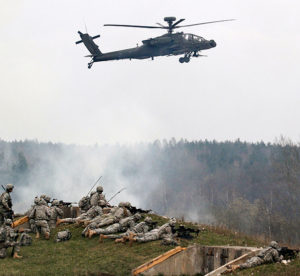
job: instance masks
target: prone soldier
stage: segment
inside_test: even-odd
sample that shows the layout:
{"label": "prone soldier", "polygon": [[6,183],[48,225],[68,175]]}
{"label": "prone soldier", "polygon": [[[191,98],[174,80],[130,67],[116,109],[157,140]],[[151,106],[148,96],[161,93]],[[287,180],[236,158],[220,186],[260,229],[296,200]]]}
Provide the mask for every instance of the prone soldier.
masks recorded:
{"label": "prone soldier", "polygon": [[229,269],[224,273],[226,273],[233,272],[238,269],[245,269],[261,265],[267,263],[281,262],[283,260],[283,256],[279,254],[281,249],[276,241],[272,241],[268,247],[260,251],[257,256],[255,256],[246,261],[246,262],[239,265],[234,265],[226,267]]}

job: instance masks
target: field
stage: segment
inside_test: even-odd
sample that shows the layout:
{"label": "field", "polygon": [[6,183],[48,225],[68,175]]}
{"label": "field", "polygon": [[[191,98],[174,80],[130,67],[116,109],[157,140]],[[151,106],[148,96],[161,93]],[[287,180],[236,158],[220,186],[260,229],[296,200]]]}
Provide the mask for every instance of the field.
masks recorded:
{"label": "field", "polygon": [[[60,227],[51,233],[51,239],[48,241],[42,238],[39,240],[34,240],[31,246],[21,248],[21,254],[24,259],[16,260],[9,257],[0,261],[0,275],[103,275],[130,275],[132,269],[174,247],[160,245],[160,241],[158,241],[142,244],[135,244],[131,247],[121,244],[116,244],[111,240],[106,240],[100,244],[97,236],[91,239],[83,238],[81,235],[82,228],[74,225],[65,225]],[[193,243],[199,243],[205,245],[238,245],[261,246],[262,243],[248,237],[236,234],[232,232],[221,229],[205,226],[197,226],[206,228],[200,232],[199,236],[190,241],[182,240],[180,246],[187,246]],[[250,270],[256,275],[300,275],[296,273],[300,270],[300,262],[299,259],[287,266],[279,264],[263,266],[255,270]],[[68,229],[72,232],[72,236],[71,240],[60,243],[55,243],[54,239],[56,232],[64,229]],[[159,224],[165,223],[166,219],[155,215],[151,215],[154,220],[159,221]],[[237,275],[250,275],[249,270]],[[186,225],[195,227],[192,223]]]}

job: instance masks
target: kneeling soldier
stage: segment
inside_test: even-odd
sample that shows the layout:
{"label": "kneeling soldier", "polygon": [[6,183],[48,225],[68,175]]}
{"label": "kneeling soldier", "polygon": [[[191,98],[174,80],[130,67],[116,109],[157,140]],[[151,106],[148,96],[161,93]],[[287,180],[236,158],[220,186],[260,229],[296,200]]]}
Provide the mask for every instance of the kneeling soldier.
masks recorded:
{"label": "kneeling soldier", "polygon": [[5,258],[7,254],[7,248],[12,247],[12,254],[13,258],[17,258],[18,259],[23,257],[18,255],[18,254],[20,250],[19,242],[17,242],[18,235],[14,230],[12,227],[12,220],[7,218],[4,224],[0,229],[0,258]]}

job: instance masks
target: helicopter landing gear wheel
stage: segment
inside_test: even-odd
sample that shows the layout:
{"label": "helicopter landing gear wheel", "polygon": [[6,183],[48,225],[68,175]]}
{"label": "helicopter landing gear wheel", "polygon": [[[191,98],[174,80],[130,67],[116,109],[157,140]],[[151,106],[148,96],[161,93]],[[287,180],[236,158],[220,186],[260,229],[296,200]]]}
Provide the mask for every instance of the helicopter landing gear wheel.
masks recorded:
{"label": "helicopter landing gear wheel", "polygon": [[184,56],[184,62],[187,63],[190,61],[190,57],[186,56],[185,58]]}
{"label": "helicopter landing gear wheel", "polygon": [[92,69],[91,68],[94,62],[92,61],[88,63],[88,69]]}
{"label": "helicopter landing gear wheel", "polygon": [[185,58],[184,57],[180,57],[179,60],[180,63],[184,63],[185,62]]}

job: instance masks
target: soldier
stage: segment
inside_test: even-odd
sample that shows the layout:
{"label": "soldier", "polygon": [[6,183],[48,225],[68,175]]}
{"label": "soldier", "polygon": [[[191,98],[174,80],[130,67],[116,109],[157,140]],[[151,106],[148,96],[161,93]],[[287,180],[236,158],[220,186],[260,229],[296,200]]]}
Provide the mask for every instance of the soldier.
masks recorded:
{"label": "soldier", "polygon": [[125,207],[129,207],[130,203],[121,202],[118,207],[116,206],[112,208],[111,208],[109,213],[98,216],[91,220],[89,220],[85,222],[86,228],[83,230],[82,235],[85,236],[88,230],[91,229],[102,228],[100,227],[108,226],[112,224],[116,223],[121,219],[128,216],[132,216],[131,215],[130,211]]}
{"label": "soldier", "polygon": [[103,212],[102,213],[102,208],[98,206],[93,206],[93,207],[89,209],[86,213],[81,214],[79,217],[75,218],[71,218],[57,219],[56,226],[60,225],[62,223],[75,223],[79,224],[84,222],[87,220],[91,220],[97,216],[100,216]]}
{"label": "soldier", "polygon": [[103,240],[104,239],[115,239],[115,243],[122,242],[124,243],[129,238],[130,234],[143,234],[149,232],[151,228],[152,230],[153,225],[154,225],[152,220],[151,217],[146,217],[144,221],[137,224],[133,227],[129,228],[125,233],[117,234],[112,234],[108,235],[100,234],[99,242],[101,243]]}
{"label": "soldier", "polygon": [[48,207],[51,201],[51,197],[48,196],[44,194],[40,196],[40,198],[42,201],[42,203]]}
{"label": "soldier", "polygon": [[63,216],[63,210],[57,206],[59,206],[59,201],[57,200],[53,200],[51,204],[52,204],[50,208],[50,215],[51,213],[49,224],[50,229],[54,229],[56,226],[57,219],[61,219]]}
{"label": "soldier", "polygon": [[7,184],[6,187],[5,192],[1,194],[0,199],[0,227],[4,222],[6,218],[8,218],[13,219],[12,202],[10,194],[13,191],[14,187],[12,184]]}
{"label": "soldier", "polygon": [[91,195],[90,202],[91,206],[100,206],[102,207],[109,206],[108,202],[106,201],[105,196],[101,193],[103,193],[103,188],[102,186],[98,186],[96,189],[96,192],[92,193]]}
{"label": "soldier", "polygon": [[[40,199],[36,196],[34,200],[34,205],[30,206],[32,207],[24,214],[27,215],[29,218],[29,216],[35,207],[36,206],[38,205],[39,200]],[[29,223],[31,231],[34,233],[36,233],[36,229],[35,220],[33,219],[29,219]]]}
{"label": "soldier", "polygon": [[244,263],[237,265],[228,266],[228,271],[227,269],[226,273],[236,271],[234,270],[240,269],[244,269],[253,267],[261,265],[267,263],[281,262],[283,260],[283,256],[278,253],[281,249],[276,241],[271,241],[270,246],[260,251],[257,256],[255,256],[248,260]]}
{"label": "soldier", "polygon": [[129,228],[130,229],[134,227],[135,226],[137,221],[141,219],[141,215],[139,213],[135,214],[135,215],[121,219],[118,223],[113,224],[104,229],[102,228],[93,229],[93,230],[90,229],[86,232],[88,237],[91,238],[93,235],[98,234],[106,234],[104,235],[112,234],[125,231]]}
{"label": "soldier", "polygon": [[36,205],[29,216],[29,219],[33,219],[35,220],[35,224],[37,228],[36,235],[37,240],[40,236],[40,232],[44,234],[46,240],[50,238],[50,231],[48,223],[49,220],[51,215],[49,208],[46,206],[44,204],[43,200],[39,200],[37,206]]}
{"label": "soldier", "polygon": [[12,227],[12,220],[10,219],[6,219],[4,224],[0,229],[0,258],[5,258],[7,254],[7,248],[12,247],[13,249],[13,258],[17,258],[18,259],[23,257],[18,255],[20,248],[19,242],[17,242],[18,235],[14,230]]}
{"label": "soldier", "polygon": [[175,218],[171,218],[168,223],[166,223],[158,228],[151,230],[151,231],[144,234],[138,234],[130,235],[129,239],[130,241],[130,247],[132,243],[133,242],[147,242],[156,240],[161,239],[169,239],[167,240],[173,239],[172,232],[172,227],[174,227],[176,223],[176,219]]}

